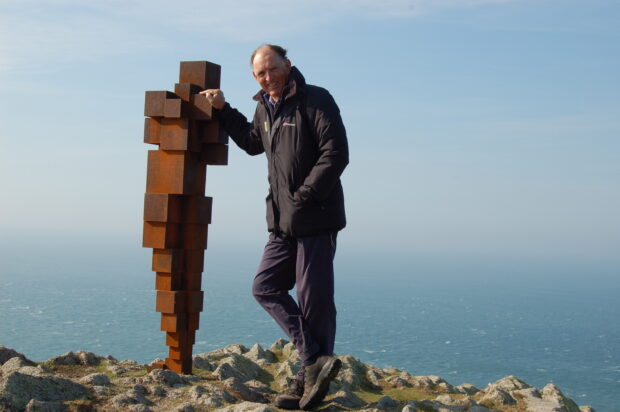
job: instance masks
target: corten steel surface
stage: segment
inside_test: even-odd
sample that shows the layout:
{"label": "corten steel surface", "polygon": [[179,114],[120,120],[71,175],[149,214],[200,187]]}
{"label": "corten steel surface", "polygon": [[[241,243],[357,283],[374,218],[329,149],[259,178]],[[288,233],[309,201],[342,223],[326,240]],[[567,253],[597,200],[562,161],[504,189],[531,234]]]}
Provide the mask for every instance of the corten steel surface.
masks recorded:
{"label": "corten steel surface", "polygon": [[228,137],[220,128],[217,121],[211,118],[212,109],[205,97],[197,93],[208,88],[219,88],[220,66],[206,61],[181,62],[179,82],[175,84],[174,91],[147,91],[145,98],[145,115],[144,142],[158,146],[158,150],[148,150],[147,177],[144,212],[143,247],[153,248],[152,269],[155,273],[156,300],[155,309],[161,313],[161,330],[166,332],[166,345],[170,347],[166,361],[153,363],[150,368],[167,368],[180,373],[192,373],[192,349],[199,324],[199,314],[202,310],[204,295],[201,289],[202,272],[204,268],[204,251],[207,246],[207,230],[211,220],[212,198],[205,197],[206,165],[226,165],[228,154]]}

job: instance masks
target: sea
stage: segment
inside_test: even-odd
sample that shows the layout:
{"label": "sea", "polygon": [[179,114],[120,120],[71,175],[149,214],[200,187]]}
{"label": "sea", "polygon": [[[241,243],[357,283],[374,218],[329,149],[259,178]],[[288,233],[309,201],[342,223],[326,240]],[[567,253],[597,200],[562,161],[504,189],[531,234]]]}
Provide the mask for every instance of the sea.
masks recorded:
{"label": "sea", "polygon": [[[580,405],[590,405],[600,412],[620,410],[620,273],[618,265],[582,261],[481,258],[354,253],[346,250],[336,257],[336,298],[338,311],[336,353],[349,354],[378,367],[395,367],[416,375],[439,375],[454,385],[468,382],[480,388],[505,376],[514,375],[539,389],[552,382]],[[57,246],[54,252],[43,250],[0,254],[0,345],[18,350],[34,361],[42,361],[70,350],[84,350],[145,363],[166,356],[165,335],[159,329],[159,314],[155,312],[154,273],[150,271],[150,252],[139,247],[129,250],[102,248],[95,254],[88,250],[62,254]],[[227,249],[207,251],[203,279],[205,303],[193,353],[207,352],[234,343],[267,347],[285,335],[251,297],[251,284],[261,250],[231,252]]]}

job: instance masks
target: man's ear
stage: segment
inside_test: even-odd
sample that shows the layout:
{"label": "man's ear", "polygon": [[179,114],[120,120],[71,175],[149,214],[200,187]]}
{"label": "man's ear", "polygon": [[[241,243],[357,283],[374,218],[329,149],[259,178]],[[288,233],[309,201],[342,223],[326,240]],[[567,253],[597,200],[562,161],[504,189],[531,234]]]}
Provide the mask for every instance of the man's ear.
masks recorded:
{"label": "man's ear", "polygon": [[254,72],[253,70],[252,73],[253,77],[257,80],[257,76]]}
{"label": "man's ear", "polygon": [[288,59],[286,59],[285,62],[285,67],[286,67],[288,71],[290,71],[292,66],[291,61]]}

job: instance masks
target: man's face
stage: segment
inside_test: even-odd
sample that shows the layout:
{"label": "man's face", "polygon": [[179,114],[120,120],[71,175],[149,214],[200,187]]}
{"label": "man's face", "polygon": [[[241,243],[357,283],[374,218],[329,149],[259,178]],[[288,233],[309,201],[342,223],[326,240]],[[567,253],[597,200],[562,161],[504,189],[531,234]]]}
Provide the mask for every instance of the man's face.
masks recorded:
{"label": "man's face", "polygon": [[291,64],[289,60],[284,60],[275,52],[270,49],[266,48],[258,51],[255,56],[252,64],[253,70],[253,74],[255,78],[264,92],[269,94],[272,99],[276,101],[280,99],[289,73],[291,69]]}

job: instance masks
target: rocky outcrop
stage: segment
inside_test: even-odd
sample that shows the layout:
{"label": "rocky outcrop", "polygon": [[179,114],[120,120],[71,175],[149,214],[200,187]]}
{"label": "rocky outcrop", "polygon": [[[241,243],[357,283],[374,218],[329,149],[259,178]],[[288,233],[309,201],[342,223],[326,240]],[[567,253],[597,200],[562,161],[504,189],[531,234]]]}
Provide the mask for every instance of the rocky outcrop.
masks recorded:
{"label": "rocky outcrop", "polygon": [[[0,346],[0,412],[27,411],[63,412],[68,411],[168,411],[183,412],[206,411],[235,412],[278,412],[271,402],[277,394],[294,383],[294,377],[300,367],[296,350],[293,344],[281,339],[266,349],[256,344],[249,349],[242,345],[232,345],[207,353],[194,356],[194,375],[181,375],[169,370],[147,371],[146,365],[141,365],[133,361],[119,361],[111,357],[104,357],[85,351],[69,352],[40,363],[33,362],[15,350]],[[330,386],[328,395],[318,409],[329,411],[352,410],[370,412],[417,412],[421,411],[448,412],[480,412],[499,411],[522,412],[593,412],[593,408],[577,405],[552,384],[538,390],[512,375],[489,384],[481,390],[466,382],[455,387],[438,376],[414,376],[405,371],[392,368],[379,369],[348,355],[340,357],[343,365],[339,374]]]}

